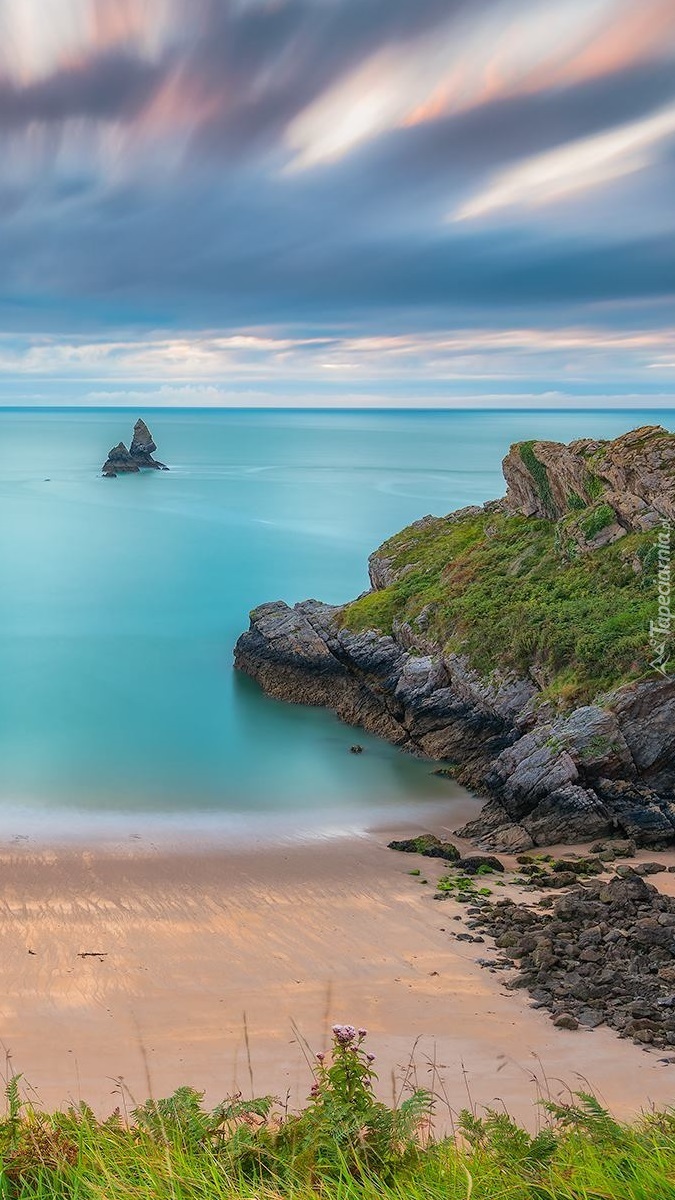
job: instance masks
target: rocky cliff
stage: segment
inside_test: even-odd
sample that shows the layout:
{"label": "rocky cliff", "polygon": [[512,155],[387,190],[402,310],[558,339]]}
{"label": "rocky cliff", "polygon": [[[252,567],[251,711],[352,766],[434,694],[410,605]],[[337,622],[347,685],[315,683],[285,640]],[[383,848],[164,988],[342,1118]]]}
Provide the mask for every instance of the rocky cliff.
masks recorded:
{"label": "rocky cliff", "polygon": [[[257,608],[235,651],[235,666],[253,676],[269,694],[288,701],[329,707],[348,723],[361,726],[409,750],[449,764],[456,778],[489,798],[479,818],[462,832],[491,848],[520,849],[563,841],[581,841],[618,832],[644,845],[661,845],[675,840],[675,677],[671,660],[672,642],[664,599],[670,568],[670,521],[675,513],[675,437],[659,427],[646,427],[610,442],[520,443],[504,459],[507,499],[438,518],[426,517],[387,542],[370,560],[371,591],[344,608],[308,601],[291,608],[281,602]],[[661,621],[662,637],[657,658],[649,628]]]}
{"label": "rocky cliff", "polygon": [[162,463],[152,457],[157,448],[147,425],[143,420],[139,418],[134,427],[132,442],[128,450],[123,442],[112,448],[102,469],[103,476],[114,477],[119,474],[139,472],[143,468],[157,469],[165,471],[170,469]]}

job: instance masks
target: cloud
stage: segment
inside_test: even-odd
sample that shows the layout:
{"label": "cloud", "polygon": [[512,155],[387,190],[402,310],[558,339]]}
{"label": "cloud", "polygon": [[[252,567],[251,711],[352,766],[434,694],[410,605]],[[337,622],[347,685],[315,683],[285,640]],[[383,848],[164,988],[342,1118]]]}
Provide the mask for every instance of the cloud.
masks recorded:
{"label": "cloud", "polygon": [[567,145],[529,159],[497,175],[487,188],[459,207],[452,215],[453,220],[475,219],[501,208],[516,206],[536,206],[559,200],[564,197],[606,184],[625,175],[642,170],[653,161],[653,157],[660,144],[675,135],[675,104],[639,121]]}
{"label": "cloud", "polygon": [[[0,367],[6,378],[59,380],[75,384],[106,383],[130,395],[153,393],[196,398],[198,394],[210,403],[224,403],[232,395],[272,393],[296,385],[301,393],[319,385],[322,391],[425,387],[437,390],[450,384],[523,381],[533,377],[567,379],[569,385],[582,381],[625,382],[657,364],[667,370],[675,353],[675,327],[656,330],[628,329],[618,333],[603,325],[592,329],[514,326],[500,329],[471,327],[449,331],[339,335],[332,333],[304,338],[287,329],[213,331],[154,334],[127,340],[39,337],[0,339]],[[93,392],[100,400],[106,393],[100,389]]]}
{"label": "cloud", "polygon": [[675,14],[671,0],[568,0],[304,0],[59,0],[58,13],[42,0],[5,0],[0,6],[0,322],[18,341],[0,343],[4,394],[23,381],[93,380],[215,387],[235,377],[239,388],[288,395],[285,382],[335,396],[365,388],[412,389],[415,377],[431,392],[459,380],[536,378],[540,391],[575,371],[626,377],[649,392],[673,360],[673,345],[660,341],[664,304],[673,291],[675,158],[669,155],[675,110]]}
{"label": "cloud", "polygon": [[111,51],[132,50],[141,57],[152,58],[178,33],[182,4],[172,0],[85,0],[58,0],[58,7],[44,4],[44,0],[4,0],[0,9],[0,75],[20,86],[27,86],[56,74],[61,70],[96,59]]}
{"label": "cloud", "polygon": [[555,6],[548,0],[533,0],[529,2],[482,5],[454,15],[406,46],[387,43],[329,88],[291,122],[285,137],[293,156],[289,169],[302,170],[341,158],[362,142],[401,125],[418,125],[515,95],[540,93],[635,66],[646,59],[661,60],[675,41],[675,11],[662,0],[648,0],[639,13],[617,0],[566,0],[565,5]]}
{"label": "cloud", "polygon": [[159,68],[135,55],[119,51],[109,51],[20,87],[8,80],[0,80],[0,128],[25,126],[35,122],[53,124],[82,117],[93,120],[111,120],[130,119],[143,108],[156,88],[160,77]]}

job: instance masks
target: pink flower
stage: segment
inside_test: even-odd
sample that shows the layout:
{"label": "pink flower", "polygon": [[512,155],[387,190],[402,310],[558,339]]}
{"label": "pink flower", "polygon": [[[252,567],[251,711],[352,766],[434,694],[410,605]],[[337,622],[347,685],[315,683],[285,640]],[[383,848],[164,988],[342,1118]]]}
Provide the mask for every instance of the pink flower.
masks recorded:
{"label": "pink flower", "polygon": [[343,1046],[347,1046],[353,1041],[356,1036],[356,1029],[350,1025],[336,1025],[331,1028],[336,1041]]}

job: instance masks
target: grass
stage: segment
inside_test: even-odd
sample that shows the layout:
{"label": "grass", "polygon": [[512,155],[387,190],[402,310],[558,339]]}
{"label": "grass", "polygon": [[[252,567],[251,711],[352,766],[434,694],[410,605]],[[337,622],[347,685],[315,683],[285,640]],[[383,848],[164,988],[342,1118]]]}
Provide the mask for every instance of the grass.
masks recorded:
{"label": "grass", "polygon": [[[420,623],[419,628],[446,653],[463,653],[483,676],[496,671],[534,676],[543,696],[563,710],[590,701],[622,684],[650,673],[649,624],[656,617],[658,556],[655,533],[631,533],[609,546],[582,553],[569,530],[570,515],[557,522],[489,511],[439,519],[412,526],[391,538],[381,549],[399,576],[388,588],[370,593],[344,608],[341,619],[345,627],[355,631],[371,628],[390,634],[396,622]],[[614,517],[609,505],[592,505],[587,508],[588,528],[597,532]],[[571,520],[584,522],[576,510]]]}
{"label": "grass", "polygon": [[588,472],[586,482],[586,487],[587,493],[592,501],[598,500],[605,490],[605,486],[599,476],[592,472]]}
{"label": "grass", "polygon": [[614,510],[610,505],[603,503],[592,508],[582,523],[583,532],[589,541],[605,528],[613,523],[616,519]]}
{"label": "grass", "polygon": [[467,1109],[455,1117],[453,1136],[435,1139],[429,1125],[434,1100],[419,1090],[391,1109],[374,1098],[372,1059],[362,1046],[362,1037],[355,1037],[315,1067],[315,1082],[304,1110],[291,1115],[269,1098],[247,1101],[238,1097],[208,1111],[199,1094],[185,1087],[166,1100],[150,1101],[130,1114],[98,1120],[86,1106],[48,1115],[22,1106],[16,1079],[7,1086],[7,1114],[0,1121],[0,1195],[6,1200],[310,1200],[672,1200],[675,1196],[675,1112],[648,1113],[631,1124],[617,1123],[590,1093],[571,1094],[568,1103],[542,1102],[540,1128],[533,1134],[518,1126],[504,1111]]}

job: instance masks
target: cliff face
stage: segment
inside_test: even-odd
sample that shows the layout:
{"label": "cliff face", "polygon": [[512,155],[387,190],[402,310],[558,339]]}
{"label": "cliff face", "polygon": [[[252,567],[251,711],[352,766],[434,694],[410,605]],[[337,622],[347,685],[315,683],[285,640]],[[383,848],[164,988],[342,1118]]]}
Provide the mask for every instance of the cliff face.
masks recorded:
{"label": "cliff face", "polygon": [[[490,848],[513,849],[600,837],[618,831],[650,846],[675,840],[675,674],[649,669],[649,611],[656,613],[659,562],[654,537],[673,510],[675,437],[659,429],[642,429],[609,443],[525,443],[512,448],[503,465],[508,488],[506,501],[462,510],[446,518],[425,518],[389,542],[370,559],[371,593],[343,609],[308,601],[291,608],[282,603],[264,605],[252,614],[250,628],[237,642],[234,664],[254,677],[269,694],[293,702],[320,705],[410,751],[450,763],[457,779],[489,797],[480,818],[462,831]],[[576,634],[564,605],[587,623]],[[554,582],[562,597],[550,612],[550,595]],[[595,615],[599,623],[597,646],[592,637]]]}

